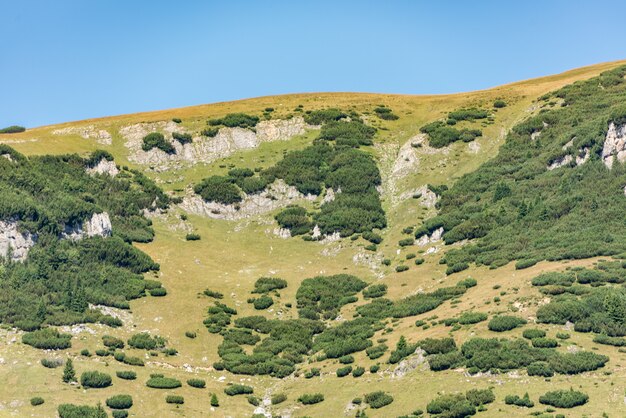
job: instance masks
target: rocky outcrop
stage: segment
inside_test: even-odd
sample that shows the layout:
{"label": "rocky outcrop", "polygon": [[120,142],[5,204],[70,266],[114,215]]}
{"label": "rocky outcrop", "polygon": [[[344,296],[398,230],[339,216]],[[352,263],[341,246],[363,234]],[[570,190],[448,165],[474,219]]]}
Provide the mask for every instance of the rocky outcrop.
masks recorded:
{"label": "rocky outcrop", "polygon": [[114,177],[119,174],[119,170],[116,165],[114,161],[110,161],[103,157],[96,166],[92,167],[86,169],[87,173],[92,175],[99,174],[105,174]]}
{"label": "rocky outcrop", "polygon": [[78,135],[85,139],[93,139],[100,144],[105,145],[112,145],[112,138],[111,134],[107,130],[99,129],[93,125],[87,125],[89,126],[75,127],[70,127],[58,129],[52,132],[53,135]]}
{"label": "rocky outcrop", "polygon": [[614,159],[621,163],[626,162],[626,125],[617,126],[612,122],[611,122],[608,129],[601,155],[605,165],[611,170]]}
{"label": "rocky outcrop", "polygon": [[240,204],[232,205],[226,205],[215,202],[207,202],[199,196],[189,189],[180,206],[181,208],[190,213],[217,219],[236,220],[247,218],[272,211],[296,202],[301,199],[314,200],[317,196],[309,195],[302,195],[295,187],[287,185],[283,180],[277,180],[261,193],[253,195],[246,195]]}
{"label": "rocky outcrop", "polygon": [[397,177],[403,177],[411,172],[415,172],[419,165],[419,158],[417,154],[416,149],[413,144],[417,139],[413,138],[407,142],[400,148],[392,169],[392,176]]}
{"label": "rocky outcrop", "polygon": [[64,230],[61,235],[61,239],[80,240],[86,237],[92,237],[96,236],[105,237],[110,237],[112,233],[112,226],[108,212],[98,213],[94,213],[90,219],[84,221],[82,224],[66,225]]}
{"label": "rocky outcrop", "polygon": [[432,232],[430,235],[424,235],[420,237],[417,241],[417,245],[421,246],[425,246],[439,241],[441,240],[444,232],[444,228],[440,227]]}
{"label": "rocky outcrop", "polygon": [[9,257],[13,261],[24,261],[27,257],[29,251],[37,242],[37,234],[32,234],[28,231],[19,231],[18,227],[18,223],[16,219],[9,219],[7,220],[0,220],[0,257],[5,258]]}
{"label": "rocky outcrop", "polygon": [[572,156],[568,154],[562,157],[555,159],[552,163],[548,165],[547,169],[550,171],[567,165],[573,160]]}
{"label": "rocky outcrop", "polygon": [[[163,122],[143,123],[127,126],[120,129],[120,133],[126,140],[125,145],[130,151],[129,160],[141,164],[153,166],[154,170],[161,171],[199,163],[209,163],[221,158],[226,157],[238,151],[256,148],[263,142],[282,141],[304,133],[307,126],[301,116],[286,120],[275,120],[259,122],[254,130],[239,128],[221,128],[215,137],[195,136],[192,142],[184,145],[172,139],[172,132],[185,133],[185,129],[173,122]],[[155,148],[148,151],[142,149],[143,139],[149,132],[162,132],[176,150],[172,153],[167,153]]]}

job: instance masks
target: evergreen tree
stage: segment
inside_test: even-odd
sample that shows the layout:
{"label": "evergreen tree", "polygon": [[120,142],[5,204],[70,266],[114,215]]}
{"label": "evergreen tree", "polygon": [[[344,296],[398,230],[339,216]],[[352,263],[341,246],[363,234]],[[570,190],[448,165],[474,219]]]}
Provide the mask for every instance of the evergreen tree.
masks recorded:
{"label": "evergreen tree", "polygon": [[211,406],[215,407],[219,407],[219,401],[216,394],[214,392],[211,397],[210,402]]}
{"label": "evergreen tree", "polygon": [[71,359],[67,359],[63,373],[63,382],[66,383],[76,382],[76,376],[74,368],[72,359],[70,358]]}

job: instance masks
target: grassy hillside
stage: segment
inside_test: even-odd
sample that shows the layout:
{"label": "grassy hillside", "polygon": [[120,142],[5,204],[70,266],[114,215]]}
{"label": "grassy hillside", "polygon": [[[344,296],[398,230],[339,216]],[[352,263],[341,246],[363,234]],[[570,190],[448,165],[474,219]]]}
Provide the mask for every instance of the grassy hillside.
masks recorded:
{"label": "grassy hillside", "polygon": [[[604,190],[623,192],[623,169],[616,166],[608,176],[600,158],[591,158],[583,167],[546,168],[565,153],[561,146],[575,136],[571,153],[587,147],[597,156],[601,144],[584,142],[587,125],[605,124],[622,101],[623,83],[583,82],[624,64],[616,61],[476,92],[437,96],[413,96],[343,93],[295,94],[96,119],[31,129],[22,133],[0,134],[0,142],[27,156],[35,180],[72,200],[78,193],[68,185],[84,184],[98,198],[83,209],[78,218],[107,210],[113,216],[113,233],[150,257],[160,267],[133,272],[163,284],[164,297],[143,286],[141,298],[127,298],[130,310],[106,301],[88,300],[104,314],[119,318],[123,324],[115,328],[92,321],[42,322],[72,336],[70,349],[46,351],[21,343],[25,331],[8,326],[18,321],[4,320],[0,348],[0,416],[53,416],[59,404],[102,405],[113,395],[128,394],[134,399],[129,416],[251,416],[255,413],[291,417],[353,416],[385,417],[408,416],[442,395],[492,388],[495,402],[476,407],[480,416],[556,416],[621,416],[625,414],[622,336],[623,266],[603,263],[622,251],[621,201]],[[288,175],[289,157],[305,154],[331,130],[307,125],[268,140],[237,146],[212,154],[212,147],[182,159],[185,148],[172,141],[174,154],[140,151],[142,136],[151,131],[189,133],[196,144],[226,139],[200,135],[211,126],[226,127],[225,115],[244,113],[270,122],[255,126],[257,140],[282,120],[310,120],[317,110],[339,108],[353,122],[376,128],[372,145],[341,142],[341,134],[320,141],[330,149],[323,159],[309,159],[295,170],[298,175],[314,166],[322,178],[320,192],[307,198],[301,177]],[[577,202],[595,198],[607,214],[588,224],[601,228],[605,217],[616,222],[587,241],[588,235],[542,247],[538,241],[547,225],[517,218],[521,200],[531,204],[538,195],[555,206],[573,189],[582,196]],[[366,169],[359,165],[356,174],[338,169],[369,159],[375,163],[367,189],[356,192],[359,202],[374,194],[384,212],[386,227],[369,234],[370,227],[336,240],[315,241],[312,228],[333,202],[325,201],[329,185],[342,186],[334,202],[347,197]],[[149,201],[127,213],[109,194],[98,197],[98,189],[107,190],[122,179],[85,175],[91,153],[99,148],[108,152],[126,176],[143,174],[166,192],[170,204],[152,208]],[[238,211],[201,199],[192,189],[210,176],[220,176],[240,194],[248,185],[232,169],[252,169],[251,178],[269,182],[279,178],[298,189],[289,196],[244,195]],[[517,357],[547,362],[554,376],[529,376],[528,363],[512,363],[502,352],[480,364],[465,355],[463,344],[474,338],[500,338],[524,340]],[[112,385],[101,389],[63,383],[63,367],[43,367],[41,359],[72,359],[77,376],[92,369],[112,375]],[[517,215],[489,225],[491,235],[453,237],[461,224],[475,214],[491,210],[490,221],[503,210]],[[300,235],[285,239],[275,218],[289,203],[303,207],[309,224]],[[573,388],[590,396],[584,405],[569,409],[540,404],[539,397],[548,391]],[[47,184],[39,155],[81,154],[62,178]],[[459,132],[481,130],[477,138],[454,137],[450,145],[439,147],[419,128],[436,121]],[[415,234],[442,216],[449,216],[440,242],[414,243]],[[31,183],[31,205],[62,226],[68,219],[62,205],[37,200]],[[571,356],[580,351],[609,359],[605,366],[584,371],[564,365],[581,362]],[[610,251],[589,251],[577,257],[556,257],[580,241],[605,244]],[[527,324],[497,333],[489,323],[498,315],[523,318]],[[149,349],[129,346],[131,337],[142,332],[168,340]],[[537,327],[559,346],[538,348],[521,334]],[[153,373],[180,380],[181,388],[154,389],[145,384]],[[538,138],[542,147],[526,149],[532,132],[520,129],[544,118],[547,124]],[[393,402],[378,409],[367,405],[365,395],[377,390],[392,396]],[[456,348],[422,353],[428,339],[452,338]],[[255,284],[260,277],[283,278],[285,287],[255,292]],[[534,403],[532,409],[505,404],[505,396],[527,394]],[[252,397],[224,393],[231,383],[252,386]],[[323,394],[323,402],[307,405],[297,400],[302,394]],[[74,244],[58,240],[68,258],[89,240]],[[354,218],[335,208],[328,226]],[[105,348],[104,334],[123,340],[124,348]],[[22,267],[2,266],[3,287],[9,272],[37,265],[29,259]],[[573,211],[578,226],[597,211]],[[548,272],[567,272],[553,277],[543,286],[534,278]],[[349,274],[358,279],[349,285],[343,276],[304,282],[314,277]],[[590,91],[570,87],[565,94],[549,94],[578,81]],[[58,297],[36,287],[37,294],[54,305]],[[136,380],[119,379],[115,372],[135,370]],[[501,199],[492,197],[499,183],[510,186]],[[1,187],[14,188],[8,164]],[[166,395],[184,396],[184,405],[166,403]],[[475,322],[459,323],[463,314],[479,314]],[[205,388],[190,387],[188,379],[204,379]],[[254,324],[247,329],[240,319],[259,315]],[[524,251],[510,249],[512,242],[527,242]],[[487,115],[468,116],[466,109],[482,109]],[[559,237],[561,224],[553,220],[551,234]],[[614,338],[613,345],[598,342],[598,335]],[[44,404],[31,407],[31,397],[42,396]],[[475,211],[474,195],[485,204],[481,212]],[[283,393],[287,399],[272,406],[271,398]],[[515,269],[518,260],[532,260],[525,269]],[[433,362],[449,365],[445,370],[431,371]],[[353,367],[346,377],[337,376],[338,368]],[[384,350],[378,359],[364,348]],[[13,286],[26,275],[11,273]],[[87,276],[97,270],[77,263]],[[467,262],[458,273],[445,270]],[[211,394],[216,394],[220,406],[211,406]],[[211,328],[226,317],[231,324]],[[508,171],[511,160],[523,168]],[[475,246],[492,251],[476,255]],[[533,175],[515,177],[521,169]],[[363,138],[351,131],[348,139]]]}

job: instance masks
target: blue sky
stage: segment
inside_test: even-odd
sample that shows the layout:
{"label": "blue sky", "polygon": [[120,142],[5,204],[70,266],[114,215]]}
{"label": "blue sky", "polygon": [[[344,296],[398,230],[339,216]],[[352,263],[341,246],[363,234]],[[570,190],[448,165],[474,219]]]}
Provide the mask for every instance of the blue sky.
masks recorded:
{"label": "blue sky", "polygon": [[443,1],[225,1],[0,0],[1,20],[0,37],[0,127],[16,123],[29,127],[79,119],[294,92],[333,91],[359,91],[416,94],[468,91],[562,71],[589,64],[626,58],[626,27],[618,18],[626,15],[626,1]]}

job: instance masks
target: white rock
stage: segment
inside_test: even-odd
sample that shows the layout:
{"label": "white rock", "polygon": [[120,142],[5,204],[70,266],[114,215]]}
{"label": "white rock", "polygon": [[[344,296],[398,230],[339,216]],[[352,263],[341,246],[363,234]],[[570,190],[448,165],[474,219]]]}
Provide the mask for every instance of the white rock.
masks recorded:
{"label": "white rock", "polygon": [[76,241],[88,237],[100,236],[101,237],[110,237],[112,233],[112,227],[109,215],[106,211],[100,214],[94,213],[90,219],[86,220],[81,224],[70,225],[66,225],[61,235],[62,238]]}
{"label": "white rock", "polygon": [[626,125],[617,126],[611,122],[605,139],[602,154],[602,158],[605,164],[609,169],[612,168],[614,158],[615,156],[620,163],[626,161]]}
{"label": "white rock", "polygon": [[573,160],[572,156],[568,154],[553,161],[547,168],[550,171],[567,165]]}
{"label": "white rock", "polygon": [[0,220],[0,257],[6,258],[10,253],[12,261],[24,261],[27,257],[29,251],[36,243],[38,238],[36,234],[32,234],[28,231],[18,231],[18,223],[16,219],[10,219],[8,220]]}
{"label": "white rock", "polygon": [[110,161],[105,158],[102,158],[99,163],[95,166],[91,168],[87,168],[86,172],[92,175],[99,174],[106,174],[112,177],[116,177],[119,171],[114,161]]}
{"label": "white rock", "polygon": [[[173,122],[163,122],[141,123],[123,127],[119,132],[126,139],[125,146],[130,149],[129,161],[153,166],[155,171],[165,171],[172,168],[180,168],[183,164],[190,165],[201,163],[209,163],[232,154],[237,151],[255,148],[263,142],[282,141],[304,133],[307,126],[301,116],[286,120],[273,120],[259,122],[254,131],[242,128],[220,128],[216,137],[195,136],[193,142],[183,145],[172,139],[172,132],[185,133],[185,129]],[[148,151],[142,151],[143,137],[152,132],[162,132],[175,149],[175,153],[167,153],[155,148]]]}

